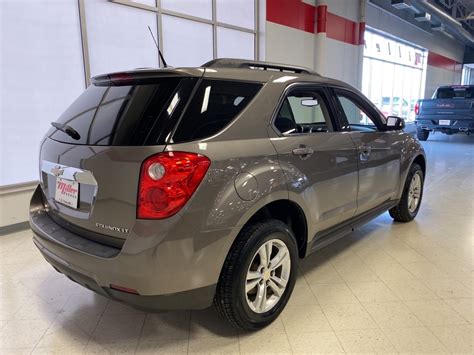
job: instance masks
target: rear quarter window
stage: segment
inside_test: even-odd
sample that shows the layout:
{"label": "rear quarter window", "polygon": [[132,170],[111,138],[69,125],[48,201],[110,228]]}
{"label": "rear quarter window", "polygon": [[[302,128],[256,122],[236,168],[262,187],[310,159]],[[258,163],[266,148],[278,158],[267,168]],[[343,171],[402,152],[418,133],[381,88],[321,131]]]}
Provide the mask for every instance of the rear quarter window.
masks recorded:
{"label": "rear quarter window", "polygon": [[255,83],[221,80],[203,80],[200,84],[173,136],[173,143],[178,143],[202,139],[214,135],[223,129],[236,118],[236,117],[248,104],[256,95],[263,85]]}
{"label": "rear quarter window", "polygon": [[162,78],[149,83],[135,82],[130,85],[116,85],[100,86],[92,85],[81,95],[70,106],[58,119],[56,123],[64,124],[74,129],[79,135],[80,139],[74,139],[62,131],[52,127],[47,134],[50,138],[60,142],[78,145],[125,146],[134,146],[163,144],[168,134],[172,131],[197,79],[191,78]]}

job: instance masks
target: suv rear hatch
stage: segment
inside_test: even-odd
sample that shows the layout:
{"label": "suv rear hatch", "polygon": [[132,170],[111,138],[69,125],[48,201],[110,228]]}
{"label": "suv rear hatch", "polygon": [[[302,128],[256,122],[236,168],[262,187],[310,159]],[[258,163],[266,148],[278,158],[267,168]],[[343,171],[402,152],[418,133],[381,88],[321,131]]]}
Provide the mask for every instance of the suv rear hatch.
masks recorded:
{"label": "suv rear hatch", "polygon": [[167,136],[172,132],[201,73],[199,72],[194,76],[180,72],[150,71],[153,75],[138,71],[97,77],[94,82],[59,118],[51,127],[42,143],[40,155],[40,183],[49,216],[65,228],[81,229],[123,240],[131,233],[136,220],[136,204],[141,164],[148,156],[164,151]]}

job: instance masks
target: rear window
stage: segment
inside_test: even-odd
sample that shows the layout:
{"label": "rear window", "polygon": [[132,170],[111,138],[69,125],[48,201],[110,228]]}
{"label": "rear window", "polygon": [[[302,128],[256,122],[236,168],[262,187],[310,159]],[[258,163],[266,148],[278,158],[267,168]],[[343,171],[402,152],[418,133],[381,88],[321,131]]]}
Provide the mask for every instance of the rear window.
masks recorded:
{"label": "rear window", "polygon": [[69,127],[78,133],[75,139],[61,130],[52,127],[48,133],[49,138],[62,142],[76,144],[118,146],[152,145],[163,144],[168,134],[172,131],[196,81],[194,78],[164,78],[152,83],[112,86],[99,86],[91,85],[59,118],[56,122]]}
{"label": "rear window", "polygon": [[228,125],[248,104],[253,99],[263,85],[257,83],[217,80],[202,80],[189,106],[179,124],[173,136],[173,143],[177,143],[201,139],[212,136],[220,131]]}
{"label": "rear window", "polygon": [[474,97],[474,87],[460,87],[458,88],[440,88],[438,89],[436,94],[436,98],[441,99],[473,99]]}

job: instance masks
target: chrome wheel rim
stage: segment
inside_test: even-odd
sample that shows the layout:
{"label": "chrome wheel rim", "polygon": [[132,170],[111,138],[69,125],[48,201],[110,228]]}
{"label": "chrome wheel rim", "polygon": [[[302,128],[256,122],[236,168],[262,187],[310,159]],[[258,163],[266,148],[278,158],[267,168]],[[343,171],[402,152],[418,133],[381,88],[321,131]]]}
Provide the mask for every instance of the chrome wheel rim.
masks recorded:
{"label": "chrome wheel rim", "polygon": [[408,208],[410,213],[412,213],[416,210],[418,206],[420,201],[422,184],[421,177],[419,173],[415,173],[410,183],[408,194]]}
{"label": "chrome wheel rim", "polygon": [[246,276],[245,287],[245,294],[248,305],[253,312],[258,313],[264,313],[270,311],[279,302],[285,291],[290,277],[291,265],[291,257],[288,249],[284,242],[278,239],[273,239],[264,243],[257,251],[253,257]]}

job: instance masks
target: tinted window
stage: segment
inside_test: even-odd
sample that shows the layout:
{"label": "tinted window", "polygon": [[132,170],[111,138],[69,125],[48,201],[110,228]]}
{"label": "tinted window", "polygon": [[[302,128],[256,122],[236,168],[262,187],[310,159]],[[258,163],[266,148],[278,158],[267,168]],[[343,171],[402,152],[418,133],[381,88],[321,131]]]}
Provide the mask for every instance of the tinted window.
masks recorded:
{"label": "tinted window", "polygon": [[262,84],[229,81],[215,80],[203,80],[178,126],[173,138],[173,143],[196,140],[211,136],[219,132],[226,126],[242,111],[258,92]]}
{"label": "tinted window", "polygon": [[474,87],[462,87],[458,88],[439,88],[437,91],[437,98],[440,99],[473,99],[474,97]]}
{"label": "tinted window", "polygon": [[75,144],[100,145],[112,145],[116,146],[125,145],[147,145],[162,144],[167,135],[174,127],[177,115],[189,96],[194,79],[166,78],[153,83],[118,86],[99,86],[91,85],[59,118],[57,122],[73,128],[79,135],[80,139],[74,139],[62,131],[52,127],[48,133],[49,137],[58,141]]}
{"label": "tinted window", "polygon": [[323,95],[317,92],[305,90],[296,90],[286,97],[275,120],[275,126],[281,133],[286,134],[307,133],[326,132],[332,130],[331,120],[325,103]]}

